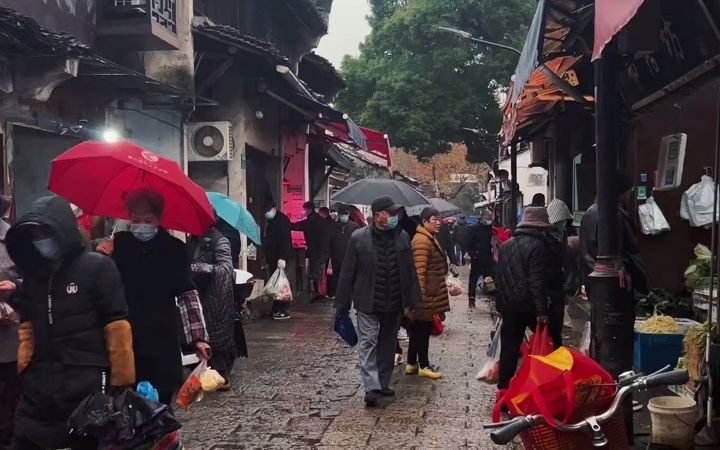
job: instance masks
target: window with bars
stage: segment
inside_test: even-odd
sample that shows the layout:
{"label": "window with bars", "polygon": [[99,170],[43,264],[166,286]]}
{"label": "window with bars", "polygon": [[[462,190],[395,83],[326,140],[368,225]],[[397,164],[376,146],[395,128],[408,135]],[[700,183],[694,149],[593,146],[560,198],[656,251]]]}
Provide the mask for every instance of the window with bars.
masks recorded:
{"label": "window with bars", "polygon": [[131,17],[146,16],[149,14],[153,21],[159,24],[174,34],[177,34],[177,23],[176,18],[177,11],[176,4],[176,0],[109,0],[111,8],[109,12],[110,16],[127,18]]}
{"label": "window with bars", "polygon": [[151,0],[151,9],[152,19],[174,34],[177,34],[176,11],[176,0]]}

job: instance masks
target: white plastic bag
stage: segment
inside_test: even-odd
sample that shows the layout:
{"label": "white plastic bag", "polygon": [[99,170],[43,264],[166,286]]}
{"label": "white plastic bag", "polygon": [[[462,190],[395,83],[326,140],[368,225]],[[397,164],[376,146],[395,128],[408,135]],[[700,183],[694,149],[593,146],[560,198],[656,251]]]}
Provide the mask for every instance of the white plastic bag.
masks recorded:
{"label": "white plastic bag", "polygon": [[652,196],[647,199],[646,204],[639,205],[638,210],[642,232],[647,235],[655,235],[665,231],[670,231],[670,225]]}
{"label": "white plastic bag", "polygon": [[696,227],[703,227],[712,224],[715,182],[710,176],[703,175],[699,183],[694,184],[686,191],[682,195],[680,211],[681,217],[689,221],[691,226]]}
{"label": "white plastic bag", "polygon": [[280,259],[276,270],[270,278],[264,288],[263,293],[268,296],[273,300],[285,302],[291,302],[293,299],[292,293],[289,281],[284,270],[286,264],[284,260]]}
{"label": "white plastic bag", "polygon": [[583,354],[587,356],[590,352],[591,336],[591,322],[587,321],[585,324],[581,339],[579,344],[578,351]]}
{"label": "white plastic bag", "polygon": [[494,336],[488,348],[487,355],[480,365],[480,370],[476,376],[477,380],[490,384],[497,384],[499,373],[499,363],[501,348],[501,339],[500,337],[502,325],[502,321],[501,319],[497,321]]}
{"label": "white plastic bag", "polygon": [[451,275],[446,276],[446,284],[448,292],[450,296],[457,296],[461,295],[463,291],[463,287],[462,283],[459,278],[457,278]]}
{"label": "white plastic bag", "polygon": [[206,360],[202,360],[186,379],[179,391],[176,398],[176,404],[186,410],[191,404],[199,401],[203,399],[202,380],[203,375],[208,369]]}

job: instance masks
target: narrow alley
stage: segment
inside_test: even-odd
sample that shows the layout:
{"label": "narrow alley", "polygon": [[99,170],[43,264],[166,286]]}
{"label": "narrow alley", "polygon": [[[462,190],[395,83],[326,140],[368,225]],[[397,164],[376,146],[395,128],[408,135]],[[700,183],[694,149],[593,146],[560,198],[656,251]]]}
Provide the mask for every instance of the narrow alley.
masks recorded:
{"label": "narrow alley", "polygon": [[355,349],[348,348],[332,331],[333,308],[329,305],[308,305],[293,311],[293,319],[286,322],[258,321],[246,327],[250,359],[238,362],[231,392],[211,394],[182,414],[184,444],[188,450],[248,449],[252,448],[279,449],[401,448],[405,449],[460,448],[490,449],[494,447],[480,423],[489,416],[495,397],[495,387],[480,383],[474,378],[489,342],[492,320],[489,306],[481,301],[475,310],[468,310],[465,295],[452,299],[452,311],[447,315],[445,335],[431,340],[431,362],[440,366],[445,378],[437,382],[402,374],[402,366],[397,366],[392,386],[398,395],[378,409],[365,409]]}

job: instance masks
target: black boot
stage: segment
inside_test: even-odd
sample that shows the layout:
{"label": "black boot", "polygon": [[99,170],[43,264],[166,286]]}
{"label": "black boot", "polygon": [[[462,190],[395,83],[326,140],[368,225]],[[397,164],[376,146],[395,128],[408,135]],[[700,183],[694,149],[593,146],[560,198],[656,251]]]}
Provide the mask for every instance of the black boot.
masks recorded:
{"label": "black boot", "polygon": [[476,307],[476,302],[475,298],[471,297],[470,296],[468,306],[471,310],[472,309]]}

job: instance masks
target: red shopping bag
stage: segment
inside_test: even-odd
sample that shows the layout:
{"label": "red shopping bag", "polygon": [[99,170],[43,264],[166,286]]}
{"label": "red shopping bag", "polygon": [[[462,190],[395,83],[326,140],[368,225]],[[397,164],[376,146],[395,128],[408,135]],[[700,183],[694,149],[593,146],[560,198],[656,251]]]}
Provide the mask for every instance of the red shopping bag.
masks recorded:
{"label": "red shopping bag", "polygon": [[434,314],[432,318],[432,326],[431,335],[434,336],[439,336],[443,334],[444,330],[444,325],[438,314]]}
{"label": "red shopping bag", "polygon": [[527,343],[523,342],[520,348],[521,355],[525,358],[529,355],[539,355],[543,356],[547,355],[553,351],[553,342],[549,335],[549,328],[547,325],[538,323],[535,331],[529,339]]}
{"label": "red shopping bag", "polygon": [[318,290],[318,294],[321,296],[326,296],[328,292],[327,278],[328,276],[325,269],[321,271],[321,276],[319,281]]}
{"label": "red shopping bag", "polygon": [[506,405],[512,416],[535,414],[541,414],[547,417],[553,417],[566,424],[577,407],[591,404],[614,395],[614,388],[606,385],[612,383],[612,376],[589,357],[565,347],[562,347],[546,356],[530,355],[524,359],[519,371],[511,381],[508,389],[499,392],[497,402],[493,411],[493,420],[498,422],[501,406]]}

